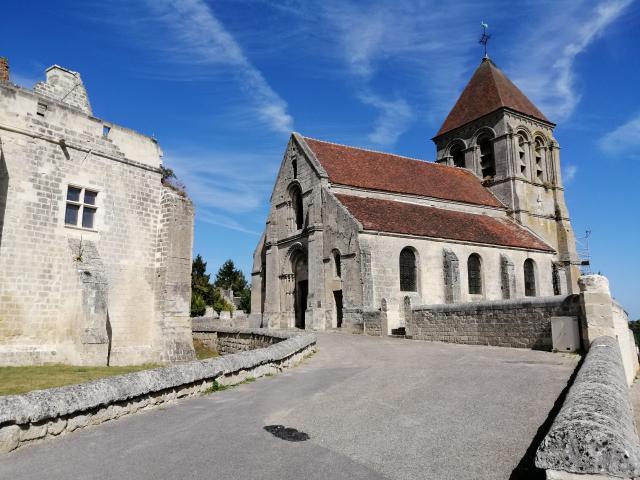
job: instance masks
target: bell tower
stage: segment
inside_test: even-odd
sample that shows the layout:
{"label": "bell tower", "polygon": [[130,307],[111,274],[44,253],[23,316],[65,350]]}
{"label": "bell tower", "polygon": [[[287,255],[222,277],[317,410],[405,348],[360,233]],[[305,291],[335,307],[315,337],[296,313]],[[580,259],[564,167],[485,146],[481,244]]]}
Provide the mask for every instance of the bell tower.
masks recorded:
{"label": "bell tower", "polygon": [[553,135],[555,125],[525,96],[489,58],[485,56],[433,140],[437,149],[437,162],[470,170],[476,174],[485,186],[505,204],[511,217],[534,232],[556,250],[557,256],[554,266],[556,294],[577,292],[577,279],[580,273],[574,235],[565,202],[560,170],[560,148]]}

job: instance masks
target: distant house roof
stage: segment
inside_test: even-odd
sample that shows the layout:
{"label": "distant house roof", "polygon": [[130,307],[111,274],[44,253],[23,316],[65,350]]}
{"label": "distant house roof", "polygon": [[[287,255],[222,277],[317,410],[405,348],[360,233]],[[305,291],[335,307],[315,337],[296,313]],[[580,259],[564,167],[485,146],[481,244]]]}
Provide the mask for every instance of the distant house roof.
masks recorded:
{"label": "distant house roof", "polygon": [[547,122],[551,123],[546,117],[491,60],[485,58],[475,72],[437,133],[436,137],[504,107]]}
{"label": "distant house roof", "polygon": [[337,198],[362,225],[365,230],[404,234],[435,238],[439,238],[534,250],[553,251],[551,247],[524,228],[509,219],[502,219],[480,214],[474,214],[419,205],[402,202],[338,194]]}
{"label": "distant house roof", "polygon": [[332,183],[374,190],[415,195],[493,207],[503,207],[502,203],[487,189],[480,183],[479,179],[468,170],[400,156],[387,153],[378,152],[341,145],[304,137],[304,141],[313,152],[318,160],[327,172]]}

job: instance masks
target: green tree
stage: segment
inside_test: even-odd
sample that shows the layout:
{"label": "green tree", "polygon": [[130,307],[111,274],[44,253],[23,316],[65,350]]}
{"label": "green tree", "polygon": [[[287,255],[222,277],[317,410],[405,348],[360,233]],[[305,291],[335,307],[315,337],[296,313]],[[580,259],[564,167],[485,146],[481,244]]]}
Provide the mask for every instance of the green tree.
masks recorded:
{"label": "green tree", "polygon": [[232,289],[235,295],[241,295],[243,291],[247,288],[247,282],[242,271],[236,268],[233,261],[229,259],[220,268],[215,278],[214,286],[225,290]]}
{"label": "green tree", "polygon": [[206,311],[206,304],[204,299],[197,293],[192,292],[191,303],[191,317],[197,317],[205,315]]}
{"label": "green tree", "polygon": [[637,345],[640,345],[640,319],[638,320],[629,322],[629,327],[632,331],[634,335],[635,339]]}
{"label": "green tree", "polygon": [[245,288],[245,289],[241,294],[241,299],[239,307],[240,310],[244,310],[247,314],[251,312],[251,289],[249,288]]}

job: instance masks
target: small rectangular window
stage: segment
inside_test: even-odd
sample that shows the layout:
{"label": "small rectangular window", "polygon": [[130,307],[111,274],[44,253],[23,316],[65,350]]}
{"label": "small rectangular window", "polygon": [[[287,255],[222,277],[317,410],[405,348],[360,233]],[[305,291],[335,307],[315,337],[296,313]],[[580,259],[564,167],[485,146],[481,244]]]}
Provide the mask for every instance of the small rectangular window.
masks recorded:
{"label": "small rectangular window", "polygon": [[80,205],[67,204],[65,214],[65,224],[70,225],[77,225],[78,221],[78,214],[80,209]]}
{"label": "small rectangular window", "polygon": [[108,137],[109,134],[111,129],[109,126],[103,125],[103,137]]}
{"label": "small rectangular window", "polygon": [[95,205],[97,194],[97,192],[88,190],[85,190],[84,201],[85,204],[91,205]]}
{"label": "small rectangular window", "polygon": [[70,185],[67,190],[65,214],[65,225],[89,229],[95,229],[95,218],[97,210],[96,204],[98,192]]}
{"label": "small rectangular window", "polygon": [[67,200],[75,202],[79,202],[80,200],[80,196],[82,189],[76,187],[70,186],[68,187],[67,196]]}
{"label": "small rectangular window", "polygon": [[48,108],[46,104],[39,102],[37,105],[37,112],[36,112],[38,116],[44,117],[47,111],[47,107]]}

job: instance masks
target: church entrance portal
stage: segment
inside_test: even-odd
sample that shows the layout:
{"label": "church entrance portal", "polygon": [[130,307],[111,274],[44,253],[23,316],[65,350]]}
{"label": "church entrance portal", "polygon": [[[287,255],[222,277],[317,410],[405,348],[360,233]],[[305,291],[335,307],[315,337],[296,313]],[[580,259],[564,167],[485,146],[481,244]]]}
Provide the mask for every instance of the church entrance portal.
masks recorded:
{"label": "church entrance portal", "polygon": [[293,265],[292,265],[295,278],[294,303],[295,323],[295,327],[303,329],[305,328],[305,314],[307,306],[308,292],[308,268],[306,254],[299,252],[292,260]]}

